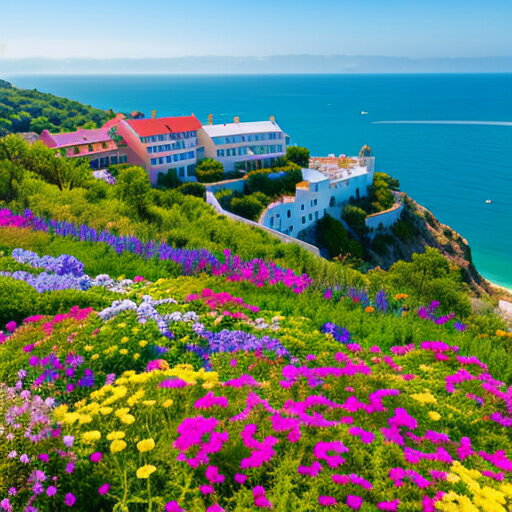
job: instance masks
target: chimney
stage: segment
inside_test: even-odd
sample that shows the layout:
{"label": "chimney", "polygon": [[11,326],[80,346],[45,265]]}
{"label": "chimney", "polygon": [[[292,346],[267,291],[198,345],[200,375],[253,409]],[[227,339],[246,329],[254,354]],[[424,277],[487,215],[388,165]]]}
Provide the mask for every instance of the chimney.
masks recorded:
{"label": "chimney", "polygon": [[155,108],[153,111],[152,109],[152,118],[156,118],[157,116],[157,112]]}
{"label": "chimney", "polygon": [[213,114],[209,114],[208,117],[208,124],[211,125],[213,124]]}
{"label": "chimney", "polygon": [[239,124],[240,122],[240,118],[239,116],[235,116],[233,120],[234,123]]}
{"label": "chimney", "polygon": [[275,118],[272,114],[269,119],[274,125],[275,123]]}

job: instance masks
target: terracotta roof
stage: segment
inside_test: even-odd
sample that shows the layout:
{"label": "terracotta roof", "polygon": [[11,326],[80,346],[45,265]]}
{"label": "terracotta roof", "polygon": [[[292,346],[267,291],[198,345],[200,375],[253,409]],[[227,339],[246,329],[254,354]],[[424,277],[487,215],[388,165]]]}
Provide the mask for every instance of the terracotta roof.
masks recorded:
{"label": "terracotta roof", "polygon": [[191,116],[155,118],[143,119],[127,119],[126,121],[129,125],[138,135],[143,137],[171,133],[177,133],[198,130],[201,126],[201,124],[195,116],[191,115]]}
{"label": "terracotta roof", "polygon": [[90,144],[100,142],[106,142],[111,140],[107,129],[103,128],[97,129],[80,129],[74,132],[60,133],[51,134],[46,130],[43,131],[41,135],[41,140],[50,147],[65,147],[83,144]]}

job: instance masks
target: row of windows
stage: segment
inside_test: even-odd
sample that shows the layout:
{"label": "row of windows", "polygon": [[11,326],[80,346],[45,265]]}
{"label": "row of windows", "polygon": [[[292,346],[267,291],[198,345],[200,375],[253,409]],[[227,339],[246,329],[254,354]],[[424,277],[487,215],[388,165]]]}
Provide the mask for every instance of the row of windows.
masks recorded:
{"label": "row of windows", "polygon": [[163,134],[159,135],[144,137],[140,137],[141,142],[145,144],[148,143],[166,141],[171,141],[187,139],[197,137],[197,131],[187,131],[189,132],[171,133]]}
{"label": "row of windows", "polygon": [[176,141],[172,144],[168,144],[155,146],[148,146],[147,149],[148,153],[153,153],[151,154],[157,153],[177,150],[180,149],[185,149],[186,145],[184,140],[178,140],[180,141]]}
{"label": "row of windows", "polygon": [[[73,149],[73,154],[80,154],[81,152],[81,148],[84,146],[74,146]],[[93,152],[94,150],[93,146],[92,144],[88,144],[87,147],[88,148],[87,151],[89,152]],[[107,149],[108,147],[107,143],[106,142],[102,142],[101,145],[102,149]]]}
{"label": "row of windows", "polygon": [[185,160],[194,159],[195,157],[195,151],[190,151],[188,152],[178,153],[164,157],[157,157],[151,159],[151,165],[161,165],[165,163],[169,163],[181,161]]}
{"label": "row of windows", "polygon": [[236,148],[220,149],[217,150],[217,157],[243,156],[246,155],[261,155],[279,153],[283,152],[283,145],[265,145],[263,146],[245,146]]}
{"label": "row of windows", "polygon": [[114,155],[112,156],[108,156],[95,159],[90,161],[90,165],[92,169],[103,169],[108,167],[111,165],[126,163],[127,161],[127,155],[120,155],[118,156]]}
{"label": "row of windows", "polygon": [[260,141],[284,139],[284,133],[280,132],[271,132],[269,133],[265,133],[245,135],[224,136],[216,137],[212,138],[214,144],[218,145],[235,143],[248,142]]}

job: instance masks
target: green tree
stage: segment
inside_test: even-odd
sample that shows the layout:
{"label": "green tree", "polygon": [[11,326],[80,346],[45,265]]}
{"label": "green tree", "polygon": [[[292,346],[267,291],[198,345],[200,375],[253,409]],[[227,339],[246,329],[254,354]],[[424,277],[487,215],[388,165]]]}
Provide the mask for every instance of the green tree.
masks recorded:
{"label": "green tree", "polygon": [[310,152],[307,148],[298,146],[288,146],[286,152],[286,160],[294,163],[298,165],[302,168],[308,168],[309,166]]}
{"label": "green tree", "polygon": [[207,158],[200,161],[197,165],[195,170],[196,176],[198,181],[204,183],[209,183],[219,181],[223,178],[224,172],[223,164],[211,158]]}
{"label": "green tree", "polygon": [[147,207],[149,206],[148,197],[151,187],[147,172],[143,168],[136,166],[120,169],[117,177],[116,192],[119,198],[134,209],[139,217],[144,217],[147,213]]}

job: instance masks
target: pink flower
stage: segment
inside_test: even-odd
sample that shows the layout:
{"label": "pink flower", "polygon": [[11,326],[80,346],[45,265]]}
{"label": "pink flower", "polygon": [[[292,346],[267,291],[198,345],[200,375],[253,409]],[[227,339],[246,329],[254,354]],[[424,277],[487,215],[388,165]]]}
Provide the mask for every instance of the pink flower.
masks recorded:
{"label": "pink flower", "polygon": [[318,503],[323,506],[333,506],[337,504],[337,500],[333,497],[324,495],[322,495],[318,497]]}
{"label": "pink flower", "polygon": [[396,512],[400,503],[400,499],[396,499],[392,501],[387,501],[379,502],[376,507],[380,510],[391,512]]}
{"label": "pink flower", "polygon": [[209,485],[201,485],[199,488],[200,492],[204,495],[206,495],[214,493],[215,491],[213,487]]}
{"label": "pink flower", "polygon": [[234,476],[234,481],[239,484],[242,485],[244,484],[248,477],[247,476],[247,475],[240,473],[236,473]]}
{"label": "pink flower", "polygon": [[182,508],[180,506],[176,501],[171,501],[165,504],[165,512],[184,512],[186,511]]}
{"label": "pink flower", "polygon": [[95,463],[100,462],[103,456],[101,452],[95,452],[91,454],[90,457],[91,462]]}
{"label": "pink flower", "polygon": [[104,495],[108,493],[110,489],[110,484],[106,483],[104,483],[98,488],[98,492],[100,495]]}
{"label": "pink flower", "polygon": [[13,332],[16,330],[17,326],[16,322],[15,321],[11,321],[7,323],[6,326],[5,325],[7,331],[12,333]]}
{"label": "pink flower", "polygon": [[355,510],[359,510],[363,503],[363,499],[359,496],[353,495],[347,495],[346,500],[347,506]]}
{"label": "pink flower", "polygon": [[145,278],[141,276],[138,275],[133,278],[134,283],[135,281],[136,283],[145,281]]}

